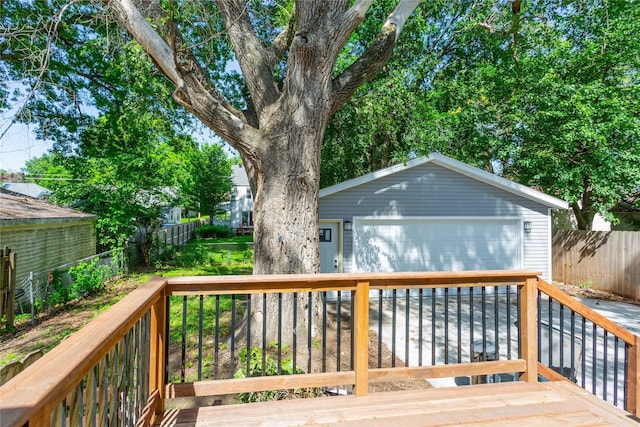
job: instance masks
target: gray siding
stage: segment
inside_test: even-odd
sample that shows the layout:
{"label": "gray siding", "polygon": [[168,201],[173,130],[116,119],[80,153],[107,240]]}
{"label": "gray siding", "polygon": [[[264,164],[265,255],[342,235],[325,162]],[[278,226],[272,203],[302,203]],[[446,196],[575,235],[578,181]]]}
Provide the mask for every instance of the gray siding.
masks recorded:
{"label": "gray siding", "polygon": [[[530,234],[523,233],[523,268],[532,270],[541,271],[546,279],[550,278],[550,253],[551,233],[547,207],[528,199],[477,180],[432,163],[427,163],[320,198],[320,219],[350,219],[355,216],[387,216],[410,217],[414,216],[455,217],[520,217],[525,221],[532,221],[532,230]],[[343,240],[343,271],[352,272],[353,258],[352,232],[346,231]]]}
{"label": "gray siding", "polygon": [[58,266],[94,255],[96,251],[96,241],[95,220],[79,220],[64,221],[53,219],[40,219],[36,220],[20,220],[20,222],[31,222],[31,224],[24,224],[17,226],[7,225],[8,221],[0,228],[0,246],[9,248],[16,253],[17,269],[16,273],[18,277],[33,272],[42,272]]}

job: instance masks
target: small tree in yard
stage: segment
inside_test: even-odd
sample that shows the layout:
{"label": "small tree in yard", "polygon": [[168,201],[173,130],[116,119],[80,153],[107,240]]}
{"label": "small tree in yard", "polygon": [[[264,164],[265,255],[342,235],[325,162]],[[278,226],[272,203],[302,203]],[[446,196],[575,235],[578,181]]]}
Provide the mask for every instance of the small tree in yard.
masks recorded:
{"label": "small tree in yard", "polygon": [[231,161],[228,159],[221,146],[216,144],[204,145],[190,154],[189,170],[190,174],[190,181],[187,187],[191,205],[197,203],[199,207],[199,212],[203,212],[209,215],[211,224],[213,224],[215,218],[216,210],[221,204],[229,200],[231,189]]}

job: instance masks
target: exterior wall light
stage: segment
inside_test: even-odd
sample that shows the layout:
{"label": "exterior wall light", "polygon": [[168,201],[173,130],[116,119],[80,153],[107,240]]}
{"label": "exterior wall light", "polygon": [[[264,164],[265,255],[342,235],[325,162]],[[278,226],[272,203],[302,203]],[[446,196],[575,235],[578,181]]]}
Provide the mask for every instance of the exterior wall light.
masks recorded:
{"label": "exterior wall light", "polygon": [[532,230],[532,222],[530,221],[524,221],[523,226],[524,226],[524,230],[526,234],[530,234]]}
{"label": "exterior wall light", "polygon": [[353,224],[351,220],[345,220],[343,223],[343,230],[346,231],[351,231],[353,227]]}

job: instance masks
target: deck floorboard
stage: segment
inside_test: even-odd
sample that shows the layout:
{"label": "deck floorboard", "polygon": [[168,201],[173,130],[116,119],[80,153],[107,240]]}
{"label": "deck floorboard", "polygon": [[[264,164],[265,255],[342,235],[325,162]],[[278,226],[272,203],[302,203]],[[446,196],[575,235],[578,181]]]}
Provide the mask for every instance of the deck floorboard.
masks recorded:
{"label": "deck floorboard", "polygon": [[344,396],[198,408],[167,411],[156,425],[163,427],[176,426],[210,427],[217,426],[280,426],[284,427],[309,425],[320,426],[399,426],[403,427],[424,426],[539,426],[543,427],[560,426],[564,427],[583,426],[639,426],[638,420],[626,412],[605,402],[576,386],[566,382],[527,383],[514,382],[450,388],[441,388],[375,393],[362,397]]}

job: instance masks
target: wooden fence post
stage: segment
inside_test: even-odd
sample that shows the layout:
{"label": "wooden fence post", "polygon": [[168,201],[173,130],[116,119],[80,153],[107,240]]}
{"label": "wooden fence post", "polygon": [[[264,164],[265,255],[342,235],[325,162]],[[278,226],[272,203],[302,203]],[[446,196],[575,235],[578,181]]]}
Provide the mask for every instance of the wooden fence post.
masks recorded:
{"label": "wooden fence post", "polygon": [[362,282],[358,281],[354,302],[354,314],[355,318],[354,325],[354,350],[355,355],[354,360],[355,379],[354,394],[357,396],[365,396],[368,392],[368,358],[369,328],[369,282]]}
{"label": "wooden fence post", "polygon": [[164,250],[166,250],[168,246],[167,239],[168,234],[166,229],[164,229],[163,232],[164,246]]}
{"label": "wooden fence post", "polygon": [[10,328],[14,326],[15,308],[16,272],[16,253],[11,251],[7,246],[5,249],[0,251],[0,320],[4,314],[6,326]]}
{"label": "wooden fence post", "polygon": [[538,382],[538,376],[537,368],[538,358],[538,354],[537,329],[538,325],[537,316],[537,277],[529,277],[524,280],[524,285],[521,291],[520,298],[521,321],[520,325],[522,350],[521,351],[522,357],[526,363],[526,371],[520,374],[521,381],[534,382]]}
{"label": "wooden fence post", "polygon": [[627,394],[626,399],[627,411],[636,416],[640,416],[640,336],[636,335],[634,341],[635,341],[633,345],[629,347],[628,374]]}
{"label": "wooden fence post", "polygon": [[15,309],[15,295],[17,283],[16,282],[16,253],[12,251],[9,255],[9,291],[7,303],[7,322],[10,327],[13,327],[14,323]]}
{"label": "wooden fence post", "polygon": [[166,333],[167,329],[166,320],[166,310],[167,298],[164,289],[158,299],[151,308],[150,347],[149,388],[150,396],[156,390],[158,391],[157,396],[158,401],[154,410],[154,414],[160,414],[164,409],[166,360],[165,359]]}
{"label": "wooden fence post", "polygon": [[3,249],[0,249],[0,320],[2,319],[4,312],[4,306],[5,296],[8,292],[8,287],[7,278],[8,280],[7,273],[5,270],[5,251],[9,249],[7,248]]}

